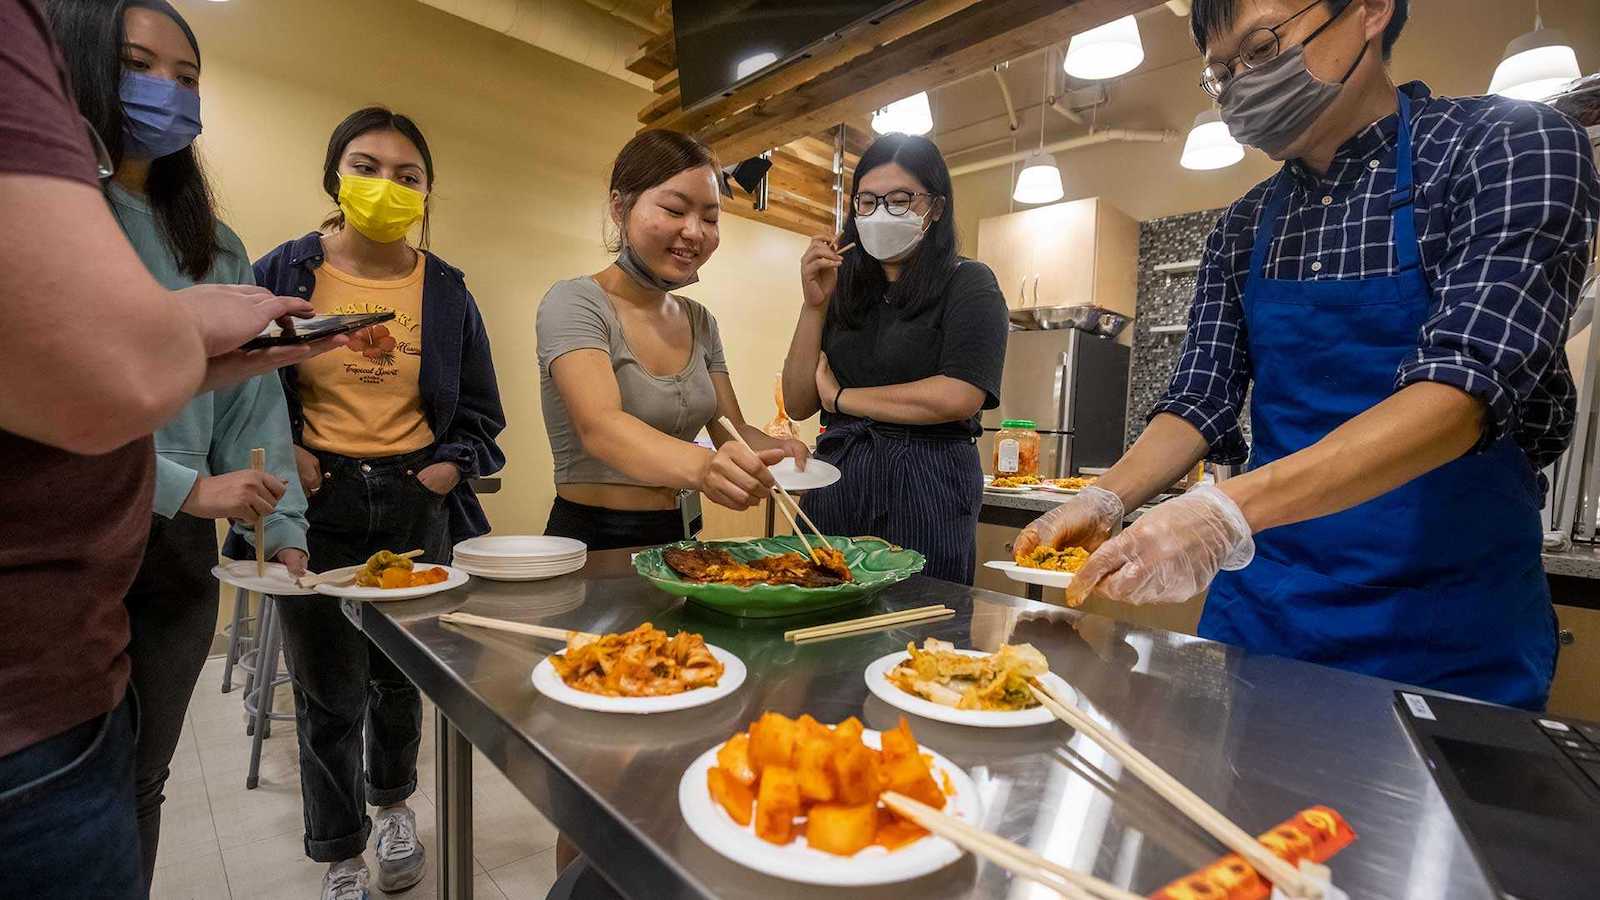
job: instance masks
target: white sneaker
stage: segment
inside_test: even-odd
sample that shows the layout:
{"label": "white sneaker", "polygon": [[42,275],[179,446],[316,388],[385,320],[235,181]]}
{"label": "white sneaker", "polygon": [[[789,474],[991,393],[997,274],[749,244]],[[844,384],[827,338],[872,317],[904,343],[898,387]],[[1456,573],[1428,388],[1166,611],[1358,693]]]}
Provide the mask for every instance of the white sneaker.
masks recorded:
{"label": "white sneaker", "polygon": [[325,875],[322,884],[321,900],[369,900],[368,884],[369,872],[364,859],[359,858],[332,864]]}
{"label": "white sneaker", "polygon": [[424,872],[424,850],[417,836],[415,812],[406,805],[380,811],[377,820],[377,854],[378,865],[377,888],[386,893],[406,890],[422,880]]}

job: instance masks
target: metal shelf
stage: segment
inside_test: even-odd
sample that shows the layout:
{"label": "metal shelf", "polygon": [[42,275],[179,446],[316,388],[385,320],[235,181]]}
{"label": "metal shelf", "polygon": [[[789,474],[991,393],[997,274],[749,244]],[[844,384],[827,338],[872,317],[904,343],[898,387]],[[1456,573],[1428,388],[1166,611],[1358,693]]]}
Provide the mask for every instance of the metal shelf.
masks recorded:
{"label": "metal shelf", "polygon": [[1202,266],[1202,260],[1198,259],[1187,260],[1154,265],[1154,272],[1171,275],[1195,272]]}
{"label": "metal shelf", "polygon": [[1150,334],[1160,335],[1167,334],[1181,334],[1187,331],[1187,325],[1166,325],[1164,326],[1153,326],[1147,329]]}

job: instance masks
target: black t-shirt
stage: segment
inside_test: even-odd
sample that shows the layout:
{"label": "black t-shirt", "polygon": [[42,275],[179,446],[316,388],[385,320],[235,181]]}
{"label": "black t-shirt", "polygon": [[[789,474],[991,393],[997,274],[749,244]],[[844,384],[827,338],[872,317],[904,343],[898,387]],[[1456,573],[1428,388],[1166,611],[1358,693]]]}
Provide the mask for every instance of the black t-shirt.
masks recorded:
{"label": "black t-shirt", "polygon": [[[840,385],[845,388],[874,387],[912,382],[938,375],[965,381],[985,392],[984,410],[998,406],[1008,329],[1007,303],[991,270],[981,262],[962,259],[947,280],[939,296],[930,302],[873,303],[859,328],[846,328],[831,315],[824,329],[821,346]],[[941,436],[979,436],[983,432],[977,415],[969,419],[933,425],[908,426],[912,431]],[[845,395],[845,417],[824,413],[824,426],[848,420],[849,395]]]}

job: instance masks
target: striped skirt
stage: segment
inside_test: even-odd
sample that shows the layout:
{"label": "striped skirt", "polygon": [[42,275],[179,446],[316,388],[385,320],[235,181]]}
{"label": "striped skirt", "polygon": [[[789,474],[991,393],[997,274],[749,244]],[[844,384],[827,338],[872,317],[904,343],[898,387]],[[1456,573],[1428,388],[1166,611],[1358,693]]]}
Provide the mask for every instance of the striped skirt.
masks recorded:
{"label": "striped skirt", "polygon": [[819,440],[816,456],[840,468],[842,480],[827,488],[806,493],[801,505],[824,533],[848,536],[875,536],[922,553],[928,559],[924,575],[962,584],[973,584],[976,561],[976,535],[983,490],[981,461],[974,441],[966,438],[929,437],[902,427],[859,420],[828,429]]}

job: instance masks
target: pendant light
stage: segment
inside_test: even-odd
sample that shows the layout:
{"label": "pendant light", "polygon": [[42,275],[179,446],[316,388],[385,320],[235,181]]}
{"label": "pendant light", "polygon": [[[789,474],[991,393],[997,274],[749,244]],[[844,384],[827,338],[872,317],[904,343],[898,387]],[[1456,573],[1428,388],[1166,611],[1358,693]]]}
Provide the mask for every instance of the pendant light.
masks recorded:
{"label": "pendant light", "polygon": [[896,132],[922,136],[933,129],[933,121],[929,99],[927,92],[922,92],[895,102],[875,113],[872,120],[872,129],[881,135]]}
{"label": "pendant light", "polygon": [[1039,149],[1027,157],[1014,189],[1013,198],[1016,202],[1031,205],[1053,203],[1065,197],[1060,170],[1053,156],[1044,149],[1046,109],[1045,105],[1050,94],[1049,85],[1051,74],[1050,54],[1047,53],[1043,69],[1044,75],[1039,112],[1040,122]]}
{"label": "pendant light", "polygon": [[1495,72],[1489,89],[1490,93],[1515,99],[1543,100],[1557,93],[1581,76],[1575,52],[1561,31],[1544,28],[1537,0],[1535,6],[1536,17],[1534,30],[1518,37],[1508,44],[1502,60]]}
{"label": "pendant light", "polygon": [[1073,36],[1063,62],[1063,67],[1067,74],[1083,80],[1105,80],[1125,74],[1137,68],[1144,61],[1144,51],[1136,19],[1131,14],[1096,28]]}
{"label": "pendant light", "polygon": [[1181,166],[1187,169],[1199,171],[1222,169],[1237,164],[1245,157],[1245,149],[1232,135],[1217,109],[1213,108],[1198,114],[1187,138],[1181,159]]}

